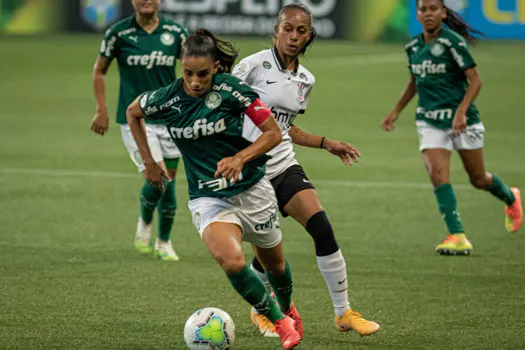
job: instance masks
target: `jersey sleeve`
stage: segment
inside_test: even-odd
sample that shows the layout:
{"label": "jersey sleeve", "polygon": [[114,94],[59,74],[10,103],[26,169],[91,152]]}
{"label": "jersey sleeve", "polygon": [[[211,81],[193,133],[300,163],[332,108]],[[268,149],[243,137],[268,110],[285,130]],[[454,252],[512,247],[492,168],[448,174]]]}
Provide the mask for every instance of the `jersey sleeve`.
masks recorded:
{"label": "jersey sleeve", "polygon": [[456,40],[451,42],[450,51],[454,60],[460,69],[464,70],[470,68],[477,66],[470,52],[467,42],[463,40]]}
{"label": "jersey sleeve", "polygon": [[115,28],[111,28],[106,31],[104,38],[101,43],[100,50],[99,52],[101,56],[107,58],[111,60],[116,57],[118,53],[118,49],[117,45],[118,37],[114,29]]}
{"label": "jersey sleeve", "polygon": [[417,37],[413,37],[405,46],[405,53],[407,57],[407,66],[409,70],[409,71],[412,75],[411,66],[411,58],[415,51],[417,51],[417,45],[419,41]]}
{"label": "jersey sleeve", "polygon": [[139,95],[139,106],[146,119],[155,120],[159,120],[164,119],[163,116],[164,115],[163,110],[167,107],[170,97],[171,85],[155,90],[146,92]]}
{"label": "jersey sleeve", "polygon": [[255,74],[254,69],[255,69],[255,65],[247,59],[246,58],[242,60],[233,68],[232,75],[236,77],[242,81],[252,86],[254,78]]}

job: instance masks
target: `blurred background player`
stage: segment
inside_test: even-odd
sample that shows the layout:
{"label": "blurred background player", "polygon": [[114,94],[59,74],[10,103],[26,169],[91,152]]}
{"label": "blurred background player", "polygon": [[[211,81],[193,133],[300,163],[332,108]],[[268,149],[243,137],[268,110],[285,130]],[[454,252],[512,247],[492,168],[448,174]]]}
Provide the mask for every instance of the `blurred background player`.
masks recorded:
{"label": "blurred background player", "polygon": [[[480,119],[478,110],[474,102],[480,91],[482,84],[476,64],[468,48],[468,43],[474,42],[473,33],[479,33],[466,24],[458,14],[445,6],[443,0],[419,0],[417,3],[418,19],[423,26],[424,32],[411,39],[405,47],[409,62],[410,80],[402,96],[392,111],[382,122],[382,128],[386,131],[392,131],[400,113],[417,93],[419,97],[416,120],[423,160],[433,186],[440,212],[445,222],[449,235],[444,242],[436,246],[436,250],[439,254],[458,255],[468,255],[474,248],[467,238],[457,208],[456,198],[451,185],[449,176],[451,151],[455,149],[459,154],[470,181],[475,188],[485,190],[506,203],[505,212],[505,226],[508,231],[516,232],[522,223],[523,215],[519,188],[509,188],[497,175],[486,172],[483,159],[484,127]],[[449,28],[443,28],[444,22]]]}
{"label": "blurred background player", "polygon": [[[350,308],[348,297],[348,282],[345,259],[336,241],[332,227],[328,218],[320,203],[314,187],[295,158],[292,143],[302,146],[323,149],[341,158],[344,164],[351,165],[360,155],[357,149],[344,142],[334,140],[308,133],[293,124],[297,115],[305,112],[310,92],[315,81],[314,76],[300,64],[298,58],[315,39],[312,14],[308,8],[299,4],[289,4],[281,9],[275,29],[275,46],[271,49],[261,51],[242,60],[234,69],[233,74],[249,84],[259,95],[262,101],[270,107],[278,122],[283,136],[280,144],[267,154],[273,156],[267,163],[267,176],[271,181],[276,194],[280,210],[283,216],[291,216],[304,227],[314,240],[315,248],[319,269],[330,291],[335,312],[335,324],[338,330],[343,331],[354,329],[362,335],[373,334],[379,330],[379,324],[364,319],[361,315]],[[276,336],[272,324],[262,315],[252,308],[251,317],[252,321],[264,336]],[[261,133],[250,120],[245,118],[244,136],[253,142]],[[261,279],[266,280],[263,267],[255,256],[251,266]]]}
{"label": "blurred background player", "polygon": [[[177,23],[158,15],[160,0],[131,0],[135,14],[116,23],[107,31],[101,45],[100,53],[95,64],[93,75],[93,86],[97,104],[97,111],[92,123],[91,130],[103,136],[108,130],[109,124],[105,93],[105,77],[112,60],[116,57],[119,68],[120,80],[119,99],[117,113],[117,121],[120,125],[122,137],[128,153],[141,173],[145,170],[138,150],[126,121],[125,111],[127,106],[142,92],[166,86],[175,80],[175,70],[176,60],[180,57],[181,46],[187,36],[186,30]],[[170,237],[176,209],[175,179],[179,160],[181,155],[163,124],[159,122],[148,120],[145,127],[154,159],[169,175],[172,180],[166,186],[163,193],[154,187],[146,179],[140,193],[140,212],[135,239],[135,247],[139,252],[148,254],[152,252],[162,260],[175,261],[179,259],[172,246]],[[158,236],[153,250],[151,242],[152,221],[155,209],[158,209]]]}
{"label": "blurred background player", "polygon": [[[187,39],[183,47],[181,62],[183,77],[167,87],[142,94],[128,107],[127,120],[146,166],[146,176],[153,184],[162,189],[163,185],[162,177],[169,178],[165,171],[154,161],[140,122],[142,118],[165,121],[183,156],[189,187],[189,206],[194,223],[209,251],[225,272],[236,291],[248,302],[272,321],[285,349],[292,349],[301,341],[303,331],[301,319],[291,300],[292,292],[292,275],[288,264],[284,259],[281,241],[282,235],[278,225],[277,202],[270,183],[265,176],[265,164],[268,158],[264,154],[280,142],[281,136],[279,128],[268,107],[263,104],[249,86],[228,74],[237,56],[237,51],[230,43],[219,40],[206,30],[202,29]],[[246,264],[242,249],[242,240],[253,243],[257,255],[268,270],[268,278],[274,289],[281,309],[276,305],[262,282]],[[243,112],[262,132],[253,143],[242,137]]]}

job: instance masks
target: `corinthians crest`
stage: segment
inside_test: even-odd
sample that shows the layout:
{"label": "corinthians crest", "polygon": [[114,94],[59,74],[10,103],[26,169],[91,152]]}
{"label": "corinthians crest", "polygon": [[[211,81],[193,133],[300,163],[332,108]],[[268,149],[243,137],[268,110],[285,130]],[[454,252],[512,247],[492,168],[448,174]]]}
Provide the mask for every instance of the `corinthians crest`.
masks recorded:
{"label": "corinthians crest", "polygon": [[101,30],[107,28],[109,24],[110,24],[118,19],[120,15],[120,10],[121,0],[81,0],[81,4],[80,8],[81,16],[84,22],[97,30]]}

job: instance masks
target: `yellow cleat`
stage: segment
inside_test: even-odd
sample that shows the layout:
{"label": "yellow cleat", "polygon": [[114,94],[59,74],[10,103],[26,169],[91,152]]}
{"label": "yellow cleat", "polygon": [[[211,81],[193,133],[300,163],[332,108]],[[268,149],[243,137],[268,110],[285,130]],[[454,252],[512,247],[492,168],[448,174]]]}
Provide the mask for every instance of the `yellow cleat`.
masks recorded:
{"label": "yellow cleat", "polygon": [[505,207],[505,227],[508,232],[517,232],[521,225],[523,221],[523,213],[522,202],[519,188],[512,187],[511,190],[514,194],[516,201],[511,205]]}
{"label": "yellow cleat", "polygon": [[254,326],[258,329],[263,336],[268,337],[278,337],[280,336],[276,333],[274,324],[265,316],[256,312],[254,308],[252,308],[250,315],[251,321]]}
{"label": "yellow cleat", "polygon": [[370,335],[376,333],[380,328],[379,324],[375,322],[364,319],[360,313],[349,309],[340,317],[335,316],[335,325],[337,329],[341,332],[346,332],[351,330],[355,330],[357,332],[362,336]]}
{"label": "yellow cleat", "polygon": [[469,240],[467,239],[465,234],[461,233],[462,234],[452,234],[447,237],[444,242],[440,244],[435,247],[436,252],[441,255],[468,255],[473,251],[473,247]]}

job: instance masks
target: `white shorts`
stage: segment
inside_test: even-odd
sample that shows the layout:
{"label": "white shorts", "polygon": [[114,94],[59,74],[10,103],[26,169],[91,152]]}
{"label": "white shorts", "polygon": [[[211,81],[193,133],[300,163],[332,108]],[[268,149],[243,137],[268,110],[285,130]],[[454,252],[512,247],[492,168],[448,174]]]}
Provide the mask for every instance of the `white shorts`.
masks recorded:
{"label": "white shorts", "polygon": [[483,148],[484,142],[484,133],[485,129],[482,122],[467,126],[459,136],[452,136],[452,129],[439,129],[424,121],[416,120],[417,131],[419,135],[420,143],[420,151],[427,149],[446,149],[450,151],[455,150],[471,150]]}
{"label": "white shorts", "polygon": [[[180,158],[181,154],[171,137],[165,125],[157,124],[146,124],[146,133],[148,142],[154,161],[158,163],[166,159],[171,159]],[[141,172],[145,169],[137,146],[131,132],[129,125],[125,124],[121,126],[121,134],[126,148],[130,156],[130,157],[137,167],[139,172]]]}
{"label": "white shorts", "polygon": [[277,200],[274,193],[274,189],[266,178],[264,178],[244,192],[229,198],[222,199],[210,197],[204,197],[190,200],[188,205],[192,216],[193,222],[201,236],[208,225],[215,222],[223,222],[236,224],[241,228],[243,233],[242,240],[254,244],[259,247],[264,248],[272,248],[278,245],[282,239],[282,235],[279,224]]}

